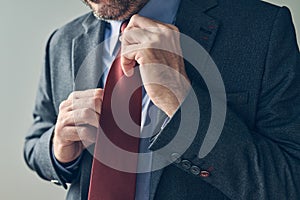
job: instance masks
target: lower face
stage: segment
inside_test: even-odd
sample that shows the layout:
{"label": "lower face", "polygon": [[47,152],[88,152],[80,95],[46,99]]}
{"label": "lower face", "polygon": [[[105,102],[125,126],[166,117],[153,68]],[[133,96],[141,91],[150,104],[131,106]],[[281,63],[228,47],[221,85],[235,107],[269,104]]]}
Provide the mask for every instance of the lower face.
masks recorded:
{"label": "lower face", "polygon": [[96,16],[101,19],[106,20],[118,20],[120,21],[128,19],[133,15],[139,12],[140,10],[149,0],[83,0],[93,11]]}

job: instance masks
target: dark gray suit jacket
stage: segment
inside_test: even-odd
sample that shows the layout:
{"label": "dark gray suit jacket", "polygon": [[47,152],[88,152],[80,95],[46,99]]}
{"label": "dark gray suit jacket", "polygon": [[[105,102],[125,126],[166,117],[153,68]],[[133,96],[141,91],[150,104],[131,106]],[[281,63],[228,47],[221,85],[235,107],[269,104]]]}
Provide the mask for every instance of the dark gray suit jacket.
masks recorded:
{"label": "dark gray suit jacket", "polygon": [[[199,127],[197,134],[191,145],[175,163],[152,173],[151,184],[151,199],[162,200],[236,199],[296,199],[300,198],[300,58],[294,30],[289,10],[254,0],[183,0],[178,11],[176,24],[181,32],[191,37],[203,46],[213,59],[222,75],[227,95],[227,108],[225,124],[221,136],[212,151],[202,159],[197,156],[209,125],[211,110],[210,95],[202,78],[187,61],[186,68],[200,103],[201,118],[200,122],[195,121],[195,110],[191,102],[192,97],[188,96],[182,106],[190,114],[185,118],[192,123],[198,123]],[[74,90],[81,90],[96,87],[101,71],[98,57],[101,53],[101,48],[95,48],[101,42],[103,34],[103,22],[97,20],[89,13],[60,28],[52,35],[47,44],[45,62],[41,77],[34,112],[34,122],[26,138],[24,155],[27,164],[43,178],[66,187],[66,183],[56,169],[50,154],[51,139],[57,116],[59,105]],[[88,152],[84,151],[76,178],[72,180],[67,199],[86,199],[87,195],[92,157]],[[182,110],[178,110],[167,126],[158,132],[151,142],[150,149],[154,151],[166,145],[176,135]],[[154,157],[154,162],[169,162],[176,151],[176,146],[165,153]],[[192,134],[188,125],[179,130],[184,135]],[[88,66],[82,73],[81,65]],[[197,52],[185,52],[189,53],[197,56]],[[87,59],[90,52],[95,53]],[[80,73],[82,78],[77,78]]]}

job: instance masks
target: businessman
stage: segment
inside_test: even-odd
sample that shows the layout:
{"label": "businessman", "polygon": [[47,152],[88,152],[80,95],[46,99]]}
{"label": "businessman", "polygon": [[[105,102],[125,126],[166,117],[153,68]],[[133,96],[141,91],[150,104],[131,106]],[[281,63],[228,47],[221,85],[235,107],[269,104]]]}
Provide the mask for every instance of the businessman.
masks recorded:
{"label": "businessman", "polygon": [[[37,172],[39,176],[65,188],[70,183],[67,199],[142,200],[256,199],[300,199],[300,56],[290,12],[286,7],[279,7],[256,0],[229,1],[206,0],[85,0],[92,12],[78,18],[55,31],[48,40],[44,65],[40,81],[33,115],[35,120],[25,140],[24,155],[28,166]],[[206,66],[207,71],[213,70],[214,63],[223,83],[212,88],[209,83],[217,82],[218,76],[204,76],[201,70]],[[192,44],[184,40],[186,36],[204,48],[195,50]],[[207,153],[201,153],[208,139],[212,144]],[[218,130],[214,120],[223,125],[219,135]],[[226,92],[225,101],[221,97],[223,85]],[[128,131],[117,127],[124,122]],[[194,63],[186,58],[190,56],[197,59]],[[133,157],[115,150],[120,148]],[[224,107],[226,112],[222,123],[222,111]],[[217,96],[217,110],[215,114],[215,96]],[[214,137],[207,139],[210,129]],[[131,91],[127,89],[131,84],[136,85]],[[120,73],[124,75],[120,78],[115,77]],[[201,69],[194,66],[201,63]],[[134,123],[128,122],[129,117]]]}

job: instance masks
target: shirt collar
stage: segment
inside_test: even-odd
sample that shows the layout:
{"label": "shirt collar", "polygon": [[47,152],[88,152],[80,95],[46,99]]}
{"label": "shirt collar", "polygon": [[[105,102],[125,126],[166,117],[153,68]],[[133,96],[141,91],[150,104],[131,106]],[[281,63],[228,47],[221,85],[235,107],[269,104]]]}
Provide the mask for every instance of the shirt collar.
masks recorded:
{"label": "shirt collar", "polygon": [[142,9],[139,13],[139,15],[155,20],[160,21],[164,23],[172,24],[175,22],[176,18],[177,11],[181,0],[150,0]]}

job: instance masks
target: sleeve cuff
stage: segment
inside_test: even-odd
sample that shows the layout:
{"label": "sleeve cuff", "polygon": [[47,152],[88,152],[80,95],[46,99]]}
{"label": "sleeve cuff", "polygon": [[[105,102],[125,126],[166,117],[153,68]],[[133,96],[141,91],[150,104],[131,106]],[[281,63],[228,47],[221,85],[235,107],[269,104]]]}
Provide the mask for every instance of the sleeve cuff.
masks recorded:
{"label": "sleeve cuff", "polygon": [[51,156],[55,165],[55,167],[58,171],[62,177],[66,182],[71,182],[75,177],[77,173],[76,173],[79,167],[79,164],[81,160],[81,155],[75,160],[71,162],[67,163],[62,163],[57,160],[54,155],[53,145],[51,148]]}
{"label": "sleeve cuff", "polygon": [[167,116],[163,123],[161,127],[161,131],[162,130],[167,126],[171,119],[171,118]]}

